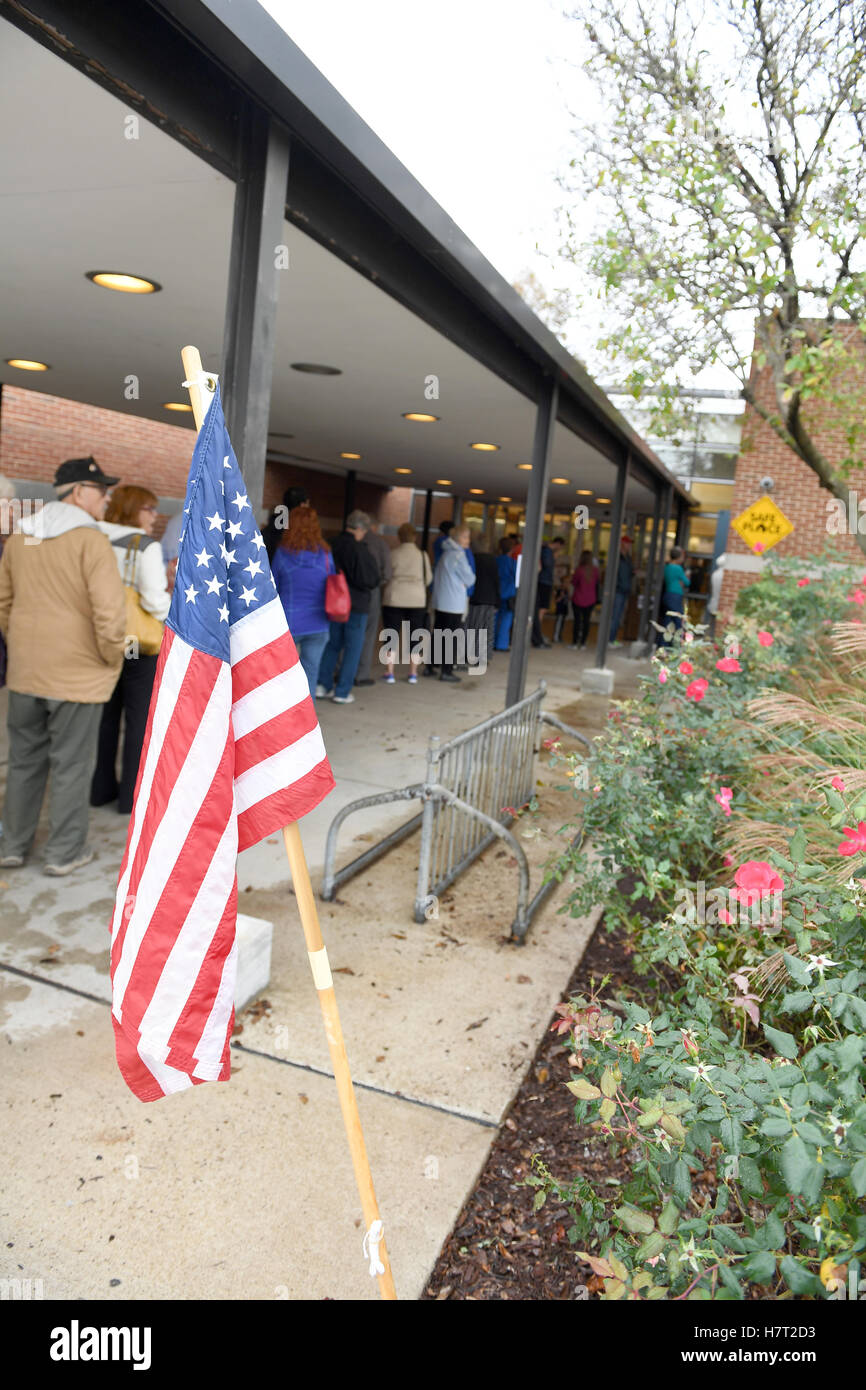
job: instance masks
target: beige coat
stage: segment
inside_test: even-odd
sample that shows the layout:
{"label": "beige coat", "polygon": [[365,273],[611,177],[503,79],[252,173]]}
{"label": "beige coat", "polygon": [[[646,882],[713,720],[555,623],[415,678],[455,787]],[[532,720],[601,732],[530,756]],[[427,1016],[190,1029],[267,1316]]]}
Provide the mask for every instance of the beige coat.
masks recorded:
{"label": "beige coat", "polygon": [[7,684],[11,691],[50,699],[87,703],[105,703],[112,693],[122,666],[126,626],[125,594],[111,544],[84,510],[67,503],[51,502],[38,515],[22,522],[22,532],[7,538],[0,561],[0,627],[8,646]]}
{"label": "beige coat", "polygon": [[429,557],[412,541],[402,543],[391,552],[392,577],[385,587],[383,600],[386,607],[424,609],[427,603],[426,586],[431,582],[432,576]]}

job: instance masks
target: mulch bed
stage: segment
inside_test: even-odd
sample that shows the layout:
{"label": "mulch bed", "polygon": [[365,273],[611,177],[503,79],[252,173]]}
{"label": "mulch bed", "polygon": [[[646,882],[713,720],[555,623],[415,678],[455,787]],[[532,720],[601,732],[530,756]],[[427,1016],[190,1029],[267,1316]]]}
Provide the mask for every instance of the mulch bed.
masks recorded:
{"label": "mulch bed", "polygon": [[[536,1189],[524,1185],[532,1154],[538,1153],[555,1176],[565,1182],[577,1169],[597,1187],[625,1185],[631,1173],[624,1156],[612,1157],[607,1144],[593,1129],[575,1125],[573,1100],[563,1084],[575,1076],[560,1038],[548,1028],[525,1078],[494,1143],[488,1161],[441,1252],[422,1298],[429,1300],[571,1300],[588,1296],[583,1286],[595,1293],[597,1281],[569,1243],[567,1233],[572,1221],[568,1210],[551,1199],[537,1212],[532,1209]],[[604,995],[614,997],[633,982],[624,934],[620,931],[609,933],[601,922],[562,996],[588,995],[593,976],[597,984],[606,974],[611,978]]]}

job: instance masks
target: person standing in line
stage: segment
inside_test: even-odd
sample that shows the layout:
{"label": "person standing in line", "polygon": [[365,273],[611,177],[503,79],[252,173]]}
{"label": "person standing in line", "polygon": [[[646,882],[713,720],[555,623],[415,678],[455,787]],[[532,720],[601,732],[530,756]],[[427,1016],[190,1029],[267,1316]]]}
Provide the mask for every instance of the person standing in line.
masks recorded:
{"label": "person standing in line", "polygon": [[[328,642],[323,653],[319,671],[316,697],[332,698],[335,704],[353,703],[352,685],[359,661],[366,628],[371,592],[380,586],[379,568],[373,555],[362,542],[370,524],[370,517],[359,509],[349,513],[345,529],[334,541],[332,551],[335,568],[344,574],[350,592],[351,610],[346,622],[330,622]],[[340,659],[339,675],[335,674]]]}
{"label": "person standing in line", "polygon": [[513,554],[514,544],[511,537],[501,537],[499,544],[499,554],[496,558],[499,581],[500,601],[496,616],[494,635],[494,650],[501,651],[508,651],[514,614],[515,598],[517,590],[516,577],[516,560]]}
{"label": "person standing in line", "polygon": [[374,556],[380,574],[380,585],[370,593],[370,606],[362,649],[354,684],[358,686],[368,686],[375,684],[371,671],[374,649],[378,647],[382,613],[383,588],[392,577],[392,567],[391,548],[379,530],[379,524],[372,520],[363,542]]}
{"label": "person standing in line", "polygon": [[[416,527],[407,521],[398,530],[399,546],[391,553],[392,575],[384,590],[383,628],[394,630],[401,641],[403,623],[408,622],[410,643],[413,632],[427,628],[427,589],[432,581],[432,569],[429,558],[418,546],[416,538]],[[417,684],[421,657],[412,653],[410,657],[409,684]],[[394,653],[388,655],[383,681],[390,684],[395,683],[394,668]]]}
{"label": "person standing in line", "polygon": [[660,617],[662,631],[658,633],[657,645],[670,645],[664,630],[671,624],[676,631],[682,627],[682,617],[684,610],[684,598],[688,585],[688,577],[682,564],[683,550],[675,545],[670,551],[669,562],[664,566],[662,588],[662,599]]}
{"label": "person standing in line", "polygon": [[619,645],[616,639],[626,606],[632,590],[634,573],[632,557],[632,538],[625,534],[621,536],[615,585],[613,608],[609,638],[610,645],[615,646]]}
{"label": "person standing in line", "polygon": [[288,527],[293,510],[298,507],[308,505],[309,499],[306,489],[301,486],[292,486],[283,493],[282,503],[273,509],[267,522],[262,528],[262,536],[269,562],[272,558],[280,542],[282,534]]}
{"label": "person standing in line", "polygon": [[531,631],[531,644],[535,647],[548,647],[552,645],[543,635],[542,622],[549,608],[553,588],[555,569],[555,557],[553,548],[542,540],[539,563],[539,572],[536,595],[536,605],[533,615]]}
{"label": "person standing in line", "polygon": [[45,792],[50,778],[50,825],[44,873],[61,877],[91,862],[95,853],[86,845],[90,788],[102,708],[114,688],[122,666],[126,629],[125,594],[112,548],[97,526],[106,509],[108,489],[120,480],[106,475],[92,457],[64,461],[54,476],[56,498],[35,515],[21,520],[20,531],[7,539],[0,562],[0,628],[8,647],[9,755],[0,866],[8,869],[22,866],[33,846]]}
{"label": "person standing in line", "polygon": [[448,539],[455,524],[453,520],[444,520],[439,525],[439,533],[434,541],[433,550],[433,570],[438,564],[444,543]]}
{"label": "person standing in line", "polygon": [[[500,605],[500,589],[497,559],[490,554],[483,536],[477,536],[474,545],[475,585],[471,592],[466,625],[467,631],[474,631],[477,657],[479,664],[486,665],[494,650],[494,630],[497,611]],[[466,558],[474,553],[469,551]]]}
{"label": "person standing in line", "polygon": [[562,639],[562,634],[569,609],[571,577],[571,566],[564,539],[560,537],[554,537],[551,542],[554,558],[554,567],[553,590],[556,617],[555,618],[553,641],[557,645]]}
{"label": "person standing in line", "polygon": [[[456,635],[462,628],[468,604],[468,594],[475,582],[475,573],[465,555],[470,541],[469,527],[458,528],[455,538],[449,538],[444,542],[439,562],[434,572],[433,589],[434,622],[432,659],[424,674],[428,676],[436,676],[436,647],[441,645],[440,680],[452,683],[460,683],[460,677],[454,674]],[[446,636],[451,633],[450,644]]]}
{"label": "person standing in line", "polygon": [[[101,712],[96,764],[91,783],[90,805],[101,806],[117,800],[118,814],[131,815],[136,782],[159,654],[126,651],[118,682]],[[167,618],[171,602],[161,545],[152,536],[158,510],[158,499],[149,489],[126,484],[114,490],[100,528],[110,541],[122,581],[136,590],[142,608],[161,623]],[[115,773],[120,736],[121,715],[125,721],[120,781]]]}
{"label": "person standing in line", "polygon": [[710,579],[709,596],[707,604],[707,612],[709,620],[708,635],[712,639],[715,635],[716,625],[718,617],[726,557],[725,553],[721,553],[716,559],[714,568]]}
{"label": "person standing in line", "polygon": [[572,645],[580,650],[586,647],[589,637],[592,612],[598,601],[599,577],[599,568],[593,563],[592,552],[586,548],[581,554],[579,562],[574,572],[572,583],[573,632]]}
{"label": "person standing in line", "polygon": [[291,510],[288,527],[284,532],[271,562],[271,569],[274,580],[311,694],[315,698],[321,660],[329,638],[330,626],[325,607],[327,577],[335,573],[334,561],[329,547],[323,538],[317,513],[311,506],[299,506]]}

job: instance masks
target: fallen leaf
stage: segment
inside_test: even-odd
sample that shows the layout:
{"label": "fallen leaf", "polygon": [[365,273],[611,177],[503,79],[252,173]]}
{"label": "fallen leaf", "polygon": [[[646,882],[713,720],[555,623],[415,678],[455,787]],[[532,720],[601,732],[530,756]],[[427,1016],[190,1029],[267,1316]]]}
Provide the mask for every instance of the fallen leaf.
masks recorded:
{"label": "fallen leaf", "polygon": [[299,1093],[298,1097],[299,1101],[303,1104],[307,1104],[309,1100],[308,1094],[303,1093]]}
{"label": "fallen leaf", "polygon": [[516,982],[519,984],[524,984],[533,982],[532,981],[530,976],[523,974],[521,974],[516,977]]}
{"label": "fallen leaf", "polygon": [[489,1016],[485,1016],[485,1017],[468,1025],[465,1031],[470,1031],[481,1027],[488,1020]]}
{"label": "fallen leaf", "polygon": [[353,969],[349,967],[335,967],[332,973],[343,973],[352,976],[354,976],[355,973]]}

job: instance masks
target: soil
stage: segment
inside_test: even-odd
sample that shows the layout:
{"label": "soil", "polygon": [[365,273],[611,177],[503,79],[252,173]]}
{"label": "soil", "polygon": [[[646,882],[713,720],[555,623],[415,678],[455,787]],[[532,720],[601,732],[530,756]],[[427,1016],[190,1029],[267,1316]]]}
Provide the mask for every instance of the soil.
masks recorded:
{"label": "soil", "polygon": [[[538,1153],[556,1177],[564,1181],[578,1170],[597,1187],[625,1185],[631,1170],[623,1154],[613,1159],[607,1144],[592,1128],[575,1125],[573,1100],[563,1084],[575,1076],[560,1038],[548,1028],[499,1132],[482,1173],[436,1263],[423,1298],[429,1300],[573,1300],[597,1292],[598,1281],[567,1240],[572,1220],[568,1209],[551,1199],[538,1212],[534,1211],[535,1188],[524,1185],[532,1154]],[[627,945],[622,931],[609,933],[601,922],[574,973],[563,998],[589,993],[591,980],[611,976],[605,994],[614,997],[632,982]]]}

